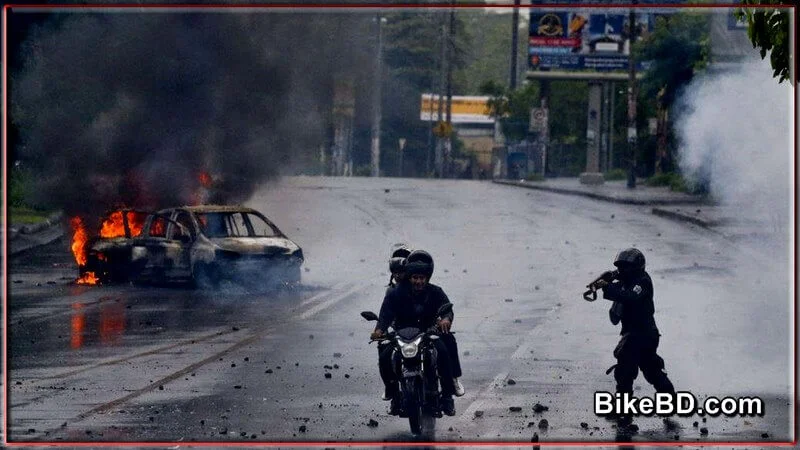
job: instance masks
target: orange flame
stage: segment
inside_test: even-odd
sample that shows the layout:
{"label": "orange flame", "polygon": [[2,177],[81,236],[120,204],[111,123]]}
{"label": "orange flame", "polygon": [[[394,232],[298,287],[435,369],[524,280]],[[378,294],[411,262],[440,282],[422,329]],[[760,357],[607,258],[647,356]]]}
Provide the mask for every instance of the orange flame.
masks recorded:
{"label": "orange flame", "polygon": [[198,175],[199,182],[200,182],[202,186],[208,188],[212,186],[213,180],[209,173],[204,171],[201,171]]}
{"label": "orange flame", "polygon": [[86,272],[83,276],[76,280],[77,285],[78,284],[89,285],[94,285],[98,284],[100,278],[96,277],[96,276],[94,272]]}
{"label": "orange flame", "polygon": [[[126,237],[123,218],[122,211],[115,211],[109,215],[107,219],[103,223],[100,232],[100,236],[104,238]],[[132,237],[138,236],[141,232],[144,222],[144,214],[128,211],[126,215],[129,229]]]}
{"label": "orange flame", "polygon": [[84,266],[87,261],[86,251],[87,252],[86,246],[88,239],[86,229],[80,217],[76,216],[71,219],[70,223],[74,233],[71,248],[76,261],[79,266]]}

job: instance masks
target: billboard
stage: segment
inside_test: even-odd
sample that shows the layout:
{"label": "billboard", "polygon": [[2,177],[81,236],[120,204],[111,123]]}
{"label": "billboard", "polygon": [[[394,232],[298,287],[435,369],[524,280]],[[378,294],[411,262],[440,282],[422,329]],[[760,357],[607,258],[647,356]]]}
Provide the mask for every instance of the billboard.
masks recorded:
{"label": "billboard", "polygon": [[[624,71],[628,69],[628,57],[630,49],[628,11],[624,9],[611,9],[601,10],[583,9],[561,10],[546,10],[531,8],[530,19],[528,63],[530,70],[573,70]],[[636,36],[638,40],[652,32],[654,19],[652,13],[636,13]],[[636,65],[640,70],[647,67],[641,62]]]}
{"label": "billboard", "polygon": [[[451,107],[451,118],[452,123],[480,123],[489,124],[494,123],[495,119],[491,117],[488,105],[489,96],[452,96]],[[439,107],[438,96],[430,94],[422,94],[421,98],[420,119],[424,121],[439,121],[438,112]],[[442,102],[446,102],[446,98],[442,98]],[[443,112],[445,108],[443,104]]]}

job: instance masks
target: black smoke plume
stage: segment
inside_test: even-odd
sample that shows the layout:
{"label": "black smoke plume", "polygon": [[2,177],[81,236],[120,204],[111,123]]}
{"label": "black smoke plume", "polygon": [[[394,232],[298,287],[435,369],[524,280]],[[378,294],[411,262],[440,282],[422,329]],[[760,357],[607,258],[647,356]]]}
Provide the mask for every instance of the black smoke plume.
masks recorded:
{"label": "black smoke plume", "polygon": [[[152,209],[196,202],[233,203],[246,201],[260,184],[279,175],[285,166],[307,160],[317,154],[328,133],[333,86],[338,75],[345,73],[357,80],[371,76],[371,14],[330,11],[205,9],[170,11],[143,8],[135,10],[76,10],[52,12],[53,20],[32,30],[10,61],[10,116],[20,135],[14,154],[35,176],[31,201],[64,210],[68,216],[79,215],[91,218],[121,205]],[[10,28],[16,19],[32,12],[14,9],[9,16]],[[214,178],[210,189],[202,188],[201,172]]]}

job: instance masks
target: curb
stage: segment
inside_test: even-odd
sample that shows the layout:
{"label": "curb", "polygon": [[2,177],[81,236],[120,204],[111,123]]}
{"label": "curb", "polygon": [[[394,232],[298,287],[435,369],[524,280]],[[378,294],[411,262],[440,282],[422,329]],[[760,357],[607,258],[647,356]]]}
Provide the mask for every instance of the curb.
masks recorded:
{"label": "curb", "polygon": [[703,198],[695,198],[691,197],[683,199],[653,199],[651,200],[616,197],[603,194],[547,186],[537,185],[533,182],[529,183],[525,182],[500,180],[492,180],[493,183],[527,188],[553,192],[557,193],[581,196],[604,201],[615,203],[639,205],[663,205],[708,204],[709,202]]}
{"label": "curb", "polygon": [[31,225],[26,225],[20,228],[18,232],[21,234],[34,234],[44,230],[48,228],[59,224],[63,217],[63,213],[59,212],[53,214],[44,221],[37,224]]}
{"label": "curb", "polygon": [[655,215],[666,218],[679,221],[685,222],[689,222],[704,228],[710,228],[718,224],[715,222],[706,220],[695,217],[678,212],[657,208],[653,208],[651,212]]}

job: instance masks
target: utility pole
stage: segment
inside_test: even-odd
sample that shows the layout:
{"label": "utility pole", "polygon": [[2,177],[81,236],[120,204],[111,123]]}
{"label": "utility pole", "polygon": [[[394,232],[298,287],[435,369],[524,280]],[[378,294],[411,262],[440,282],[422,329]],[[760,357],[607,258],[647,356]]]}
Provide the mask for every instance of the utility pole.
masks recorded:
{"label": "utility pole", "polygon": [[[444,19],[447,16],[440,16],[441,24],[440,61],[440,77],[438,99],[438,109],[437,120],[438,124],[444,124],[444,113],[446,73],[447,40],[446,25]],[[437,141],[434,165],[436,174],[440,179],[443,175],[443,168],[444,138],[440,131],[437,135]]]}
{"label": "utility pole", "polygon": [[382,24],[386,22],[386,18],[382,17],[378,14],[375,19],[377,24],[378,37],[374,80],[373,103],[373,117],[371,131],[371,177],[378,177],[380,174],[380,136],[381,132],[382,98],[381,92],[382,82],[382,59],[383,33]]}
{"label": "utility pole", "polygon": [[522,0],[514,0],[514,5],[512,19],[512,41],[511,48],[510,71],[510,89],[513,90],[517,88],[517,64],[518,42],[519,14],[519,8]]}
{"label": "utility pole", "polygon": [[[628,188],[636,188],[636,166],[637,142],[636,111],[637,107],[636,90],[636,62],[633,53],[633,48],[636,36],[636,25],[635,8],[631,8],[629,14],[629,57],[628,61],[629,65],[628,96],[628,133],[629,155],[629,171],[627,183]],[[633,0],[634,6],[638,0]]]}
{"label": "utility pole", "polygon": [[447,178],[450,174],[453,129],[452,124],[452,81],[454,61],[455,25],[455,0],[451,0],[451,7],[449,15],[449,26],[447,42],[447,53],[446,57],[447,71],[447,77],[446,94],[447,98],[446,111],[446,129],[450,131],[445,135],[443,166],[443,177]]}

